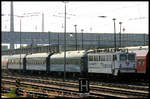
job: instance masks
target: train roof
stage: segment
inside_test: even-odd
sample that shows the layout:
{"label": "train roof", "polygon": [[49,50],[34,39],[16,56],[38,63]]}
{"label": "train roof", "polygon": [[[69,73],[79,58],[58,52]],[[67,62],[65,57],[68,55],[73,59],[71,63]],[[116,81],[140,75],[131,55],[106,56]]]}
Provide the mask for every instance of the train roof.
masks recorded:
{"label": "train roof", "polygon": [[147,50],[148,48],[148,46],[134,46],[132,47],[124,47],[125,49],[132,50]]}
{"label": "train roof", "polygon": [[30,54],[26,56],[26,58],[35,57],[48,57],[49,53],[36,53],[34,54]]}
{"label": "train roof", "polygon": [[136,56],[146,56],[148,54],[148,50],[132,50],[134,51],[130,51],[136,53]]}
{"label": "train roof", "polygon": [[[66,58],[72,58],[70,57],[74,58],[83,57],[86,53],[86,51],[85,50],[81,50],[79,51],[67,51],[66,54]],[[51,58],[64,58],[64,52],[59,52],[61,53],[56,53],[51,56]]]}
{"label": "train roof", "polygon": [[9,59],[11,55],[2,55],[2,60],[5,59]]}
{"label": "train roof", "polygon": [[14,54],[16,55],[11,55],[8,57],[13,58],[20,58],[21,55],[21,58],[23,58],[27,55],[25,54]]}

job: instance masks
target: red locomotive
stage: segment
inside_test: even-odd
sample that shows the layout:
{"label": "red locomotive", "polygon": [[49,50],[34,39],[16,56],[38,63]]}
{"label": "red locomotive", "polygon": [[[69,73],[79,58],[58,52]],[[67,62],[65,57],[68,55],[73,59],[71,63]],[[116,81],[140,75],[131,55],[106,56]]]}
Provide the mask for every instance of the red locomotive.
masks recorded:
{"label": "red locomotive", "polygon": [[137,69],[137,73],[142,73],[147,74],[149,65],[148,63],[149,59],[148,61],[149,55],[149,51],[147,50],[137,50],[133,52],[137,53],[136,54],[136,63]]}

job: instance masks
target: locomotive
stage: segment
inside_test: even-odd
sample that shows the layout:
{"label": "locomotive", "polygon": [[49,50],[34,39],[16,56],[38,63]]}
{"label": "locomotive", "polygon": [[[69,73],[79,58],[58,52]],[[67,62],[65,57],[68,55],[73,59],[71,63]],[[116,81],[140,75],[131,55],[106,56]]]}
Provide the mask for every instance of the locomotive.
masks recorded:
{"label": "locomotive", "polygon": [[149,70],[149,53],[148,49],[144,49],[146,50],[135,50],[131,52],[137,53],[136,54],[136,62],[137,72],[139,75],[140,76],[148,76]]}
{"label": "locomotive", "polygon": [[[113,52],[112,51],[106,52],[105,51],[101,52],[95,52],[89,51],[82,50],[78,51],[67,51],[66,54],[66,72],[74,75],[84,73],[89,74],[87,75],[94,74],[107,74],[115,76],[118,76],[119,74],[126,73],[136,73],[136,53],[132,52],[127,52],[123,51]],[[7,70],[19,71],[23,72],[27,72],[31,71],[34,72],[34,71],[46,73],[53,73],[51,72],[59,73],[63,73],[64,71],[64,52],[61,52],[57,53],[42,53],[28,54],[8,55],[2,56],[2,69]]]}
{"label": "locomotive", "polygon": [[149,69],[149,53],[148,46],[138,46],[136,47],[132,48],[134,47],[129,48],[128,46],[129,52],[132,52],[136,53],[136,63],[137,67],[136,65],[137,69],[137,73],[140,74],[147,74],[149,70],[148,67]]}

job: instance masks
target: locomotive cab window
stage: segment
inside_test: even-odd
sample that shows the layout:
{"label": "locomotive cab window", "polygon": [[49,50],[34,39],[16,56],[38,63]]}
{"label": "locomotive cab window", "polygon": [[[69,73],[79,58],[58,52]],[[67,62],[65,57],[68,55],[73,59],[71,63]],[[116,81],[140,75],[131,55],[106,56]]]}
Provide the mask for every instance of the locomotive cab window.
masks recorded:
{"label": "locomotive cab window", "polygon": [[135,60],[135,55],[133,54],[128,54],[128,60]]}
{"label": "locomotive cab window", "polygon": [[93,56],[89,56],[88,60],[91,61],[93,61]]}
{"label": "locomotive cab window", "polygon": [[94,61],[98,61],[98,56],[94,56]]}
{"label": "locomotive cab window", "polygon": [[113,61],[117,60],[117,56],[115,55],[113,55]]}
{"label": "locomotive cab window", "polygon": [[120,54],[120,60],[123,60],[121,61],[126,60],[127,60],[127,58],[126,54]]}
{"label": "locomotive cab window", "polygon": [[144,66],[144,59],[138,59],[137,62],[138,65],[143,66]]}

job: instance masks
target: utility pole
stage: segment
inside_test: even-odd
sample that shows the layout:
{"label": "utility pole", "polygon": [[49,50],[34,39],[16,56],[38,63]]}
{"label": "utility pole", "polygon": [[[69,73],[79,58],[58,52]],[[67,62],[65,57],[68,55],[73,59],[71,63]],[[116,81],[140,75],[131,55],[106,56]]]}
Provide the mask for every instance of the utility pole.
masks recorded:
{"label": "utility pole", "polygon": [[98,36],[98,48],[100,48],[100,33]]}
{"label": "utility pole", "polygon": [[58,34],[58,53],[59,51],[59,32]]}
{"label": "utility pole", "polygon": [[83,49],[83,31],[85,30],[81,29],[82,35],[82,51]]}
{"label": "utility pole", "polygon": [[63,81],[65,81],[66,77],[66,1],[64,1],[65,7],[65,11],[64,15],[65,13],[64,18],[64,77]]}
{"label": "utility pole", "polygon": [[[13,8],[13,1],[11,1],[10,6],[10,32],[13,33],[14,31],[14,16],[13,11],[14,13]],[[14,43],[12,43],[14,42],[10,43],[10,49],[14,49]]]}
{"label": "utility pole", "polygon": [[48,41],[49,39],[49,49],[48,53],[50,50],[50,30],[48,33],[49,37]]}
{"label": "utility pole", "polygon": [[75,26],[75,34],[76,46],[76,51],[77,49],[77,25],[73,25]]}
{"label": "utility pole", "polygon": [[119,34],[120,38],[120,49],[121,47],[121,28],[122,22],[119,22],[120,26],[120,36]]}
{"label": "utility pole", "polygon": [[115,53],[116,51],[116,33],[115,20],[117,19],[113,18],[112,20],[114,21],[114,43]]}
{"label": "utility pole", "polygon": [[21,39],[21,17],[20,19],[20,70],[21,68],[21,51],[22,53],[21,48],[21,42],[22,44]]}
{"label": "utility pole", "polygon": [[44,13],[42,13],[42,32],[44,32]]}
{"label": "utility pole", "polygon": [[11,1],[11,3],[10,12],[11,10],[10,14],[11,12],[10,17],[10,32],[14,32],[14,21],[13,8],[13,1]]}

